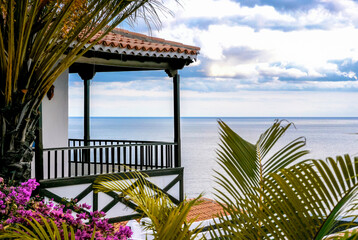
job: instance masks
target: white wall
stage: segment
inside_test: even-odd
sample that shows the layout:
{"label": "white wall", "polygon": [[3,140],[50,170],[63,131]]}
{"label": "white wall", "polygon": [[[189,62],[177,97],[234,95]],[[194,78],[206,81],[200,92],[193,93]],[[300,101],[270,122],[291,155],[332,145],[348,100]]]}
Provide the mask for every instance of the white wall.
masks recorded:
{"label": "white wall", "polygon": [[67,69],[55,82],[54,97],[49,101],[46,95],[42,103],[42,120],[43,142],[43,148],[63,147],[67,147],[68,143],[68,84],[69,74]]}

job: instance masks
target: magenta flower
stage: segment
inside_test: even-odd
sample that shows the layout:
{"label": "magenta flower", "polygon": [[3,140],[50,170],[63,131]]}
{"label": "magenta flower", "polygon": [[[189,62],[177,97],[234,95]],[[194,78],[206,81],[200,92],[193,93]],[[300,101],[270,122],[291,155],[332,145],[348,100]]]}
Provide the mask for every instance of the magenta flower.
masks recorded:
{"label": "magenta flower", "polygon": [[92,207],[87,204],[77,204],[77,200],[72,200],[65,205],[55,203],[52,201],[47,202],[36,197],[31,197],[32,193],[39,185],[34,179],[31,179],[26,182],[20,184],[20,186],[13,186],[7,187],[2,178],[0,178],[0,231],[2,231],[6,225],[10,225],[18,223],[22,223],[31,228],[25,219],[29,219],[33,218],[40,222],[42,221],[41,216],[47,219],[52,219],[58,227],[61,227],[63,222],[72,227],[75,233],[75,239],[79,239],[83,240],[90,239],[95,227],[96,231],[96,239],[102,240],[125,240],[131,237],[132,233],[131,229],[128,227],[120,227],[118,231],[114,230],[113,225],[108,223],[108,219],[104,219],[105,212],[96,211],[92,212],[86,212]]}

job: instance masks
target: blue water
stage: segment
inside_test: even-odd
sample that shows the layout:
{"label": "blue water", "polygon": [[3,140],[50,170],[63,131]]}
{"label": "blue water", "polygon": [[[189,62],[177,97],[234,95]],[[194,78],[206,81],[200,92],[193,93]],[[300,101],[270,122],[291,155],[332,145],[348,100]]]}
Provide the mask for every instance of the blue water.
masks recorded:
{"label": "blue water", "polygon": [[[212,197],[212,189],[216,186],[213,179],[213,169],[219,169],[215,159],[216,159],[215,149],[217,149],[219,141],[217,118],[182,118],[181,124],[182,142],[182,164],[185,169],[184,181],[186,195],[189,197],[194,197],[204,191],[207,197]],[[307,140],[307,149],[312,151],[307,158],[323,158],[347,153],[354,156],[358,154],[358,118],[284,118],[295,123],[296,128],[292,128],[282,139],[281,145],[300,136],[305,136]],[[139,140],[173,141],[173,118],[91,118],[91,139],[116,139]],[[250,142],[255,143],[261,134],[274,122],[275,118],[222,118],[229,126],[241,136]],[[69,138],[83,138],[83,118],[69,118]]]}

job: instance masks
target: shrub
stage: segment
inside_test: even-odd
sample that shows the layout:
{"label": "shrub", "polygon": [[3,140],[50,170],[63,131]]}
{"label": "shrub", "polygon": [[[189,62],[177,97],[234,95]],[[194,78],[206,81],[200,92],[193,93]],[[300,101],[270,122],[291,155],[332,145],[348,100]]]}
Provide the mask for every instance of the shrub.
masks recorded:
{"label": "shrub", "polygon": [[130,237],[132,233],[129,227],[121,227],[116,230],[113,225],[108,223],[108,219],[104,218],[105,214],[104,212],[96,211],[91,212],[88,210],[92,207],[84,203],[85,204],[77,204],[77,200],[72,200],[66,203],[66,205],[54,203],[53,201],[46,202],[45,200],[38,197],[31,197],[32,192],[40,185],[33,178],[27,181],[22,183],[18,186],[7,186],[2,178],[0,178],[0,230],[4,233],[9,226],[16,226],[21,224],[27,227],[32,228],[28,221],[29,219],[33,219],[41,223],[45,218],[49,223],[51,218],[59,229],[61,228],[63,223],[73,228],[76,239],[91,239],[94,229],[96,229],[95,235],[95,239],[118,240],[124,240]]}

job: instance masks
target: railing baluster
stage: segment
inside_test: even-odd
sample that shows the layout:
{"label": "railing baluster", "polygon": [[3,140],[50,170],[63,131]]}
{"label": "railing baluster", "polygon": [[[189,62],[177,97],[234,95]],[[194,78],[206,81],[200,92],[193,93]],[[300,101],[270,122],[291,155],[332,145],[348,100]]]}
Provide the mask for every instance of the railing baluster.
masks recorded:
{"label": "railing baluster", "polygon": [[155,156],[155,168],[158,169],[158,145],[156,145],[155,148],[155,154],[154,152]]}
{"label": "railing baluster", "polygon": [[161,147],[161,168],[164,168],[164,145],[159,146]]}
{"label": "railing baluster", "polygon": [[92,149],[94,150],[94,174],[97,174],[97,148]]}
{"label": "railing baluster", "polygon": [[147,159],[148,157],[147,164],[147,169],[151,169],[151,155],[150,157],[151,153],[151,147],[147,145]]}
{"label": "railing baluster", "polygon": [[57,163],[58,165],[57,158],[57,151],[54,152],[55,156],[55,161],[54,165],[55,163],[54,174],[54,178],[57,179],[57,167],[58,169]]}
{"label": "railing baluster", "polygon": [[132,167],[132,148],[129,144],[129,166],[131,170]]}
{"label": "railing baluster", "polygon": [[127,156],[126,151],[126,147],[124,147],[123,149],[124,151],[123,152],[124,166],[125,164],[124,168],[124,172],[128,171],[127,170],[126,166],[127,168],[127,159],[126,154]]}
{"label": "railing baluster", "polygon": [[149,146],[150,152],[150,169],[153,169],[154,168],[153,159],[153,145],[151,145]]}
{"label": "railing baluster", "polygon": [[167,166],[169,169],[171,165],[170,158],[170,145],[167,145],[167,162],[168,162]]}
{"label": "railing baluster", "polygon": [[148,149],[146,145],[144,148],[145,150],[145,152],[144,157],[145,155],[144,160],[144,164],[145,170],[147,170],[148,164]]}
{"label": "railing baluster", "polygon": [[50,179],[50,168],[51,170],[50,164],[51,160],[50,162],[51,154],[51,153],[49,150],[48,155],[48,167],[47,178]]}
{"label": "railing baluster", "polygon": [[169,145],[166,145],[166,166],[167,168],[170,167],[169,158]]}
{"label": "railing baluster", "polygon": [[114,168],[115,170],[115,160],[114,162],[115,158],[115,148],[112,147],[111,150],[111,157],[112,167],[112,171],[110,172],[114,173],[115,172]]}
{"label": "railing baluster", "polygon": [[74,156],[75,170],[75,176],[78,176],[78,158],[77,157],[78,153],[78,149],[77,148],[74,152]]}
{"label": "railing baluster", "polygon": [[173,166],[173,145],[169,145],[169,152],[170,156],[169,154],[170,164],[170,168],[174,167]]}
{"label": "railing baluster", "polygon": [[100,174],[103,174],[103,148],[100,148],[100,157],[99,155],[100,159]]}
{"label": "railing baluster", "polygon": [[70,148],[68,151],[68,177],[71,177],[72,176],[71,169],[72,165],[71,167],[72,163],[71,162],[72,152]]}
{"label": "railing baluster", "polygon": [[144,165],[144,146],[140,146],[140,170],[142,170]]}
{"label": "railing baluster", "polygon": [[62,164],[61,171],[61,175],[63,179],[64,177],[64,155],[65,153],[63,149],[61,152],[61,166]]}
{"label": "railing baluster", "polygon": [[139,147],[135,146],[135,169],[138,170],[138,148]]}
{"label": "railing baluster", "polygon": [[91,153],[94,152],[90,150],[92,149],[88,149],[87,151],[86,149],[86,154],[88,154],[86,161],[87,163],[87,174],[90,175],[91,175]]}
{"label": "railing baluster", "polygon": [[86,149],[82,149],[80,150],[82,158],[81,161],[81,176],[84,176],[84,167],[87,155],[86,157]]}
{"label": "railing baluster", "polygon": [[109,148],[105,148],[105,161],[107,175],[109,172]]}
{"label": "railing baluster", "polygon": [[120,158],[121,154],[121,147],[117,147],[117,158],[118,172],[120,172],[121,162],[121,156]]}

